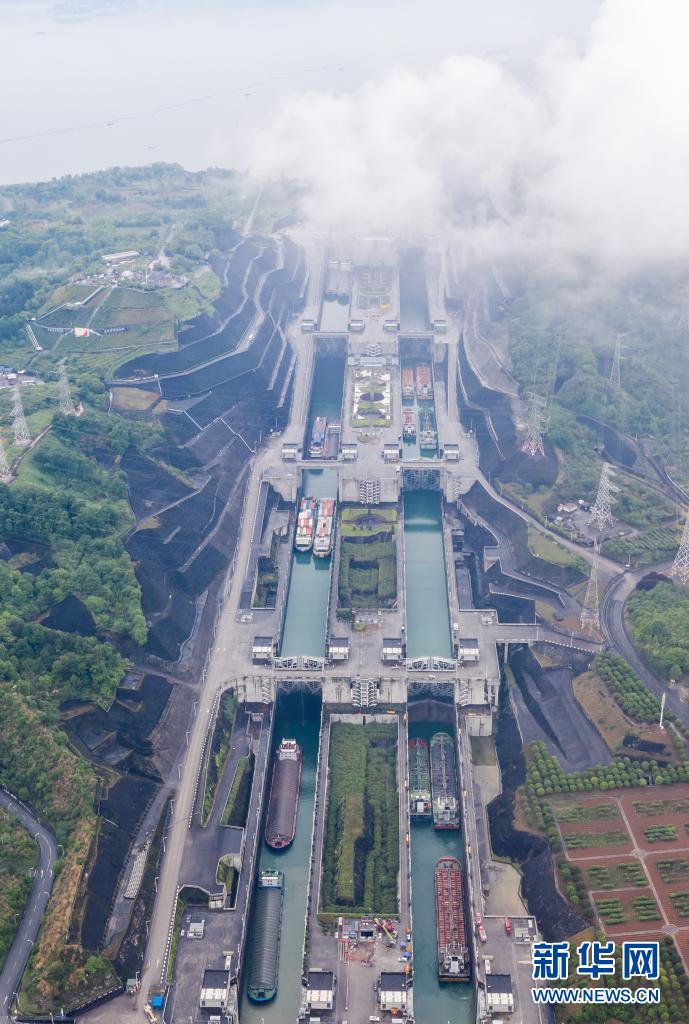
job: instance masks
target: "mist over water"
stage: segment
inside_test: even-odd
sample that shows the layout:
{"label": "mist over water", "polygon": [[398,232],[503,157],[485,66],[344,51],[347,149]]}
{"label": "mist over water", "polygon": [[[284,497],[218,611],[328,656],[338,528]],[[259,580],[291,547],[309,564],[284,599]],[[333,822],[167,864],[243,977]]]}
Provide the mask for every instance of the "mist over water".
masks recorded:
{"label": "mist over water", "polygon": [[250,3],[213,0],[63,0],[56,2],[0,0],[3,57],[0,69],[0,184],[43,179],[116,165],[175,161],[194,171],[213,165],[243,169],[256,150],[249,144],[259,123],[270,120],[285,95],[311,90],[339,96],[356,89],[397,64],[426,73],[454,52],[492,55],[490,59],[503,62],[534,56],[552,35],[562,35],[583,43],[599,0],[564,5],[532,0],[516,5],[508,0],[487,0],[478,7],[469,0],[430,0],[422,6],[412,0],[398,2],[259,0]]}

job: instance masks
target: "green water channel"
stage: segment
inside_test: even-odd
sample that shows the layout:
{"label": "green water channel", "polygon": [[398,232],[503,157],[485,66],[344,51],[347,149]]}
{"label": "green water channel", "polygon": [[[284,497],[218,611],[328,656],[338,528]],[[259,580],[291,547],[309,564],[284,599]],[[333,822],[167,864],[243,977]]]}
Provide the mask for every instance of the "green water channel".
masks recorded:
{"label": "green water channel", "polygon": [[[315,419],[319,416],[325,416],[331,424],[341,424],[344,385],[345,357],[320,355],[314,360],[314,367],[308,426],[309,437]],[[335,303],[341,309],[347,309]]]}
{"label": "green water channel", "polygon": [[[466,1024],[475,1020],[473,984],[440,984],[437,974],[437,960],[434,871],[438,859],[444,856],[453,856],[464,862],[463,840],[460,832],[435,830],[430,822],[412,822],[411,833],[413,941],[414,947],[414,1015],[418,1024]],[[409,725],[409,738],[417,736],[430,742],[432,735],[439,730],[452,732],[452,727],[444,723],[414,722]]]}
{"label": "green water channel", "polygon": [[[421,451],[419,443],[420,430],[419,411],[424,408],[431,410],[435,415],[435,401],[419,400],[415,397],[411,400],[402,400],[403,407],[409,407],[413,408],[414,415],[417,431],[416,439],[413,441],[403,440],[403,460],[409,460],[422,459],[437,460],[439,456],[438,451]],[[401,368],[410,367],[414,368],[421,360],[410,359],[401,361]],[[422,360],[428,362],[430,360]]]}
{"label": "green water channel", "polygon": [[423,491],[409,491],[404,493],[404,536],[407,649],[407,657],[431,656],[452,657],[446,568],[443,545],[441,496],[439,492]]}
{"label": "green water channel", "polygon": [[279,966],[278,992],[274,1000],[267,1004],[252,1004],[244,994],[240,1013],[242,1024],[283,1024],[297,1020],[301,991],[302,958],[310,860],[320,716],[320,700],[312,695],[293,694],[279,699],[274,734],[274,749],[284,737],[296,739],[302,750],[302,774],[296,832],[292,845],[285,852],[276,852],[267,847],[261,834],[260,869],[276,868],[284,872],[285,884]]}
{"label": "green water channel", "polygon": [[[299,656],[324,657],[325,645],[332,556],[318,559],[312,552],[300,552],[294,551],[280,651],[281,656]],[[302,482],[302,495],[322,498],[337,496],[337,473],[333,468],[303,471]]]}

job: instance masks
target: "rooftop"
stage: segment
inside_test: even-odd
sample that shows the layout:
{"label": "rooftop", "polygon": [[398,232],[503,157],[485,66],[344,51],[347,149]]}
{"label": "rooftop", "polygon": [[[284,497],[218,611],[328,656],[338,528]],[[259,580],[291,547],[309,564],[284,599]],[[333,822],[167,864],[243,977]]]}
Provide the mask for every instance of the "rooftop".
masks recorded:
{"label": "rooftop", "polygon": [[380,990],[390,992],[404,991],[408,985],[408,980],[407,975],[401,972],[386,972],[380,974]]}
{"label": "rooftop", "polygon": [[486,974],[486,991],[489,993],[497,993],[510,994],[513,992],[511,975],[507,974],[491,974]]}

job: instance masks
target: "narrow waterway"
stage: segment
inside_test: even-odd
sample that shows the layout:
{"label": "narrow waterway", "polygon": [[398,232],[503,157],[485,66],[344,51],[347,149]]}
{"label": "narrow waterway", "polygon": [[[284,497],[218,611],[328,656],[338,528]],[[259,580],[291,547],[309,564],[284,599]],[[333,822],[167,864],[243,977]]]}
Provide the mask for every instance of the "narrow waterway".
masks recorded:
{"label": "narrow waterway", "polygon": [[430,329],[425,273],[425,260],[423,248],[411,248],[401,251],[399,267],[400,309],[400,333],[426,332]]}
{"label": "narrow waterway", "polygon": [[[344,356],[328,355],[318,355],[314,362],[314,367],[308,426],[310,431],[316,417],[322,416],[327,418],[330,424],[341,424],[344,383],[344,375],[346,362]],[[334,303],[341,309],[346,308]]]}
{"label": "narrow waterway", "polygon": [[[310,552],[294,552],[280,650],[281,656],[297,656],[324,657],[328,604],[331,575],[331,557],[317,558]],[[302,479],[302,495],[321,498],[337,496],[337,472],[332,469],[305,470]]]}
{"label": "narrow waterway", "polygon": [[324,300],[322,306],[320,324],[320,330],[324,332],[334,333],[339,332],[346,333],[348,329],[349,317],[349,302],[343,304],[336,300]]}
{"label": "narrow waterway", "polygon": [[404,535],[407,647],[407,657],[433,656],[452,657],[446,569],[443,544],[441,496],[439,492],[423,491],[409,491],[404,493]]}
{"label": "narrow waterway", "polygon": [[[438,858],[450,855],[464,861],[463,843],[460,832],[436,831],[430,822],[412,822],[411,831],[413,941],[414,949],[414,1009],[416,1021],[421,1024],[468,1024],[475,1019],[473,984],[440,984],[436,970],[438,966],[436,936],[434,870]],[[441,730],[451,732],[451,727],[445,723],[415,722],[409,725],[409,738],[417,736],[429,741],[434,733]]]}
{"label": "narrow waterway", "polygon": [[301,991],[302,955],[308,885],[320,715],[320,699],[312,695],[291,694],[279,698],[274,735],[274,748],[284,738],[296,739],[301,747],[303,758],[300,795],[295,840],[287,850],[281,853],[270,850],[261,837],[260,869],[276,868],[284,872],[285,883],[279,969],[278,991],[274,1000],[267,1004],[252,1004],[243,993],[241,1012],[242,1024],[281,1024],[297,1020]]}
{"label": "narrow waterway", "polygon": [[[438,448],[433,451],[421,450],[419,442],[420,436],[420,412],[427,409],[435,419],[435,402],[431,400],[418,400],[416,396],[412,399],[403,399],[403,408],[409,407],[413,409],[414,419],[416,427],[416,436],[414,440],[403,439],[403,460],[427,459],[431,460],[438,459],[439,455]],[[420,360],[406,359],[401,362],[402,370],[406,367],[415,368],[421,361],[429,364],[430,360]]]}

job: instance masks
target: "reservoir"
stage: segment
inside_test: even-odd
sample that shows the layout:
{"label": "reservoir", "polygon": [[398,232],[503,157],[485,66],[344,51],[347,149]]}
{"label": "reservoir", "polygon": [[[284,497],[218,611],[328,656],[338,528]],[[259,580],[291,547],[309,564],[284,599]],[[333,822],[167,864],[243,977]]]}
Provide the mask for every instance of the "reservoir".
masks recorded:
{"label": "reservoir", "polygon": [[446,569],[443,543],[440,493],[431,491],[406,491],[404,495],[404,529],[407,657],[431,656],[452,657]]}
{"label": "reservoir", "polygon": [[[469,1024],[475,1020],[473,984],[440,984],[437,974],[437,951],[435,905],[434,871],[437,860],[444,856],[453,856],[464,862],[462,834],[456,831],[435,830],[430,821],[413,821],[411,827],[412,897],[414,961],[414,1003],[415,1019],[421,1024],[447,1024]],[[412,722],[409,727],[409,737],[421,737],[430,743],[433,733],[442,730],[452,732],[452,727],[445,724],[425,722]],[[471,930],[467,922],[467,932]]]}
{"label": "reservoir", "polygon": [[300,793],[295,840],[285,852],[272,851],[265,843],[261,832],[259,869],[278,869],[284,872],[285,882],[279,968],[278,991],[274,1000],[268,1004],[256,1005],[243,997],[241,1008],[241,1024],[281,1024],[297,1020],[301,991],[302,959],[307,893],[308,888],[320,715],[320,698],[304,694],[292,694],[279,697],[273,744],[274,750],[283,738],[295,739],[302,749],[302,769]]}
{"label": "reservoir", "polygon": [[[294,551],[280,651],[281,657],[305,655],[312,657],[324,657],[326,636],[332,557],[318,558],[311,552],[300,552]],[[331,468],[303,471],[302,482],[302,495],[323,498],[337,496],[337,472]]]}

